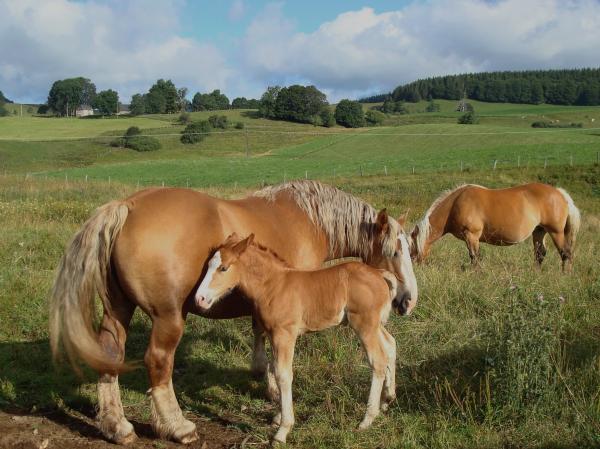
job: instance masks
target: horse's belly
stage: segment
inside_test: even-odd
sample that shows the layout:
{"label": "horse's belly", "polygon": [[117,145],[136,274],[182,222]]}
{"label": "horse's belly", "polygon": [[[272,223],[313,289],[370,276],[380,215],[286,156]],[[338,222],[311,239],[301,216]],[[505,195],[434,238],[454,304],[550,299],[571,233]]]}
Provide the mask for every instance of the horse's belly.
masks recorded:
{"label": "horse's belly", "polygon": [[507,246],[520,243],[528,238],[531,232],[526,232],[522,230],[489,229],[485,229],[480,238],[480,241],[489,244],[500,246]]}

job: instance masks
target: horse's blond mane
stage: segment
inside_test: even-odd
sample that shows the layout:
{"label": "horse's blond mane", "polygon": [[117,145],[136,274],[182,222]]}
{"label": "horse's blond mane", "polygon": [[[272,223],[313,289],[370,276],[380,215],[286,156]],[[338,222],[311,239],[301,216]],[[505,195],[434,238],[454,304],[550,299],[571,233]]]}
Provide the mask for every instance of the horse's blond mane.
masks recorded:
{"label": "horse's blond mane", "polygon": [[411,246],[416,245],[417,253],[422,256],[424,247],[429,237],[431,230],[431,226],[429,220],[431,213],[445,200],[454,193],[466,187],[477,187],[486,188],[482,186],[474,184],[462,184],[452,189],[449,189],[444,191],[438,196],[427,210],[421,220],[414,225],[416,229],[418,226],[419,231],[416,238],[416,241],[412,239],[410,241]]}
{"label": "horse's blond mane", "polygon": [[[330,258],[336,254],[344,254],[351,252],[366,260],[371,256],[374,236],[370,225],[375,223],[377,212],[371,205],[357,198],[334,187],[311,180],[297,180],[274,186],[267,186],[252,195],[274,201],[280,193],[288,193],[302,210],[308,215],[312,222],[318,225],[328,238]],[[383,243],[383,254],[393,254],[395,247],[395,236],[398,230],[395,220],[389,218],[394,232],[389,233]]]}

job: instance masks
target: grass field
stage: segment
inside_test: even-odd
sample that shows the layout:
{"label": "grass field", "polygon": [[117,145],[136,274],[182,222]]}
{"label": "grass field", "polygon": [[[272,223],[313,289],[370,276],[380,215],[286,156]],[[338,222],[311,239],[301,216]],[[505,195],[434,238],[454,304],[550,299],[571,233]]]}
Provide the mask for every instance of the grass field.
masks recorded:
{"label": "grass field", "polygon": [[[466,181],[496,187],[539,180],[566,188],[582,211],[583,223],[576,250],[574,274],[560,275],[557,251],[550,247],[543,270],[534,270],[531,241],[511,247],[483,247],[483,270],[470,270],[465,245],[449,236],[436,245],[426,264],[415,267],[421,299],[411,317],[392,316],[388,327],[398,342],[397,402],[366,432],[354,431],[364,411],[370,375],[357,339],[347,327],[301,337],[297,350],[294,386],[296,425],[289,436],[289,446],[308,448],[575,448],[600,446],[600,285],[598,258],[600,245],[600,166],[594,164],[600,141],[598,130],[562,131],[525,134],[499,133],[531,129],[494,122],[491,116],[505,116],[516,122],[526,111],[513,105],[481,105],[481,114],[489,106],[490,122],[468,128],[448,123],[428,123],[363,130],[358,132],[265,121],[230,110],[231,119],[245,121],[251,141],[251,158],[245,158],[245,133],[226,132],[225,137],[210,136],[199,145],[189,149],[164,136],[163,149],[150,155],[109,149],[101,136],[125,130],[134,121],[150,133],[179,130],[172,117],[92,120],[17,118],[0,119],[0,140],[0,192],[0,369],[0,410],[46,416],[92,416],[96,400],[93,374],[79,380],[66,369],[52,370],[49,356],[46,300],[56,266],[68,239],[98,205],[134,192],[138,178],[142,183],[191,184],[213,194],[228,197],[241,197],[261,183],[305,176],[322,178],[380,207],[386,206],[396,215],[410,208],[409,221],[414,222],[442,190]],[[177,354],[174,382],[183,409],[202,426],[208,420],[240,431],[240,440],[249,434],[248,447],[265,447],[273,431],[269,424],[275,408],[263,398],[264,383],[250,377],[251,330],[249,320],[213,321],[191,316]],[[148,383],[143,369],[121,376],[125,412],[138,422],[149,423]],[[142,359],[149,332],[149,320],[137,311],[126,348],[129,361]],[[17,136],[59,137],[94,134],[94,141],[18,142]],[[542,114],[568,117],[599,116],[599,110],[544,108]],[[303,134],[252,134],[257,130],[299,131]],[[41,120],[46,128],[27,132]],[[499,159],[497,170],[490,170],[493,159]],[[520,154],[521,168],[514,167]]]}

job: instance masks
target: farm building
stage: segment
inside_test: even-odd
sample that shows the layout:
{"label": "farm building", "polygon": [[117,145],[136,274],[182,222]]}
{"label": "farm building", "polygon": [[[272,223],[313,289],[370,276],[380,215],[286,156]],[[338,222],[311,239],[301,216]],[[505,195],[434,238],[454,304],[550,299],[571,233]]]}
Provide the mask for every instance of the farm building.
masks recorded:
{"label": "farm building", "polygon": [[77,108],[76,112],[76,116],[79,117],[84,117],[92,115],[94,115],[94,111],[92,107],[89,105],[82,105]]}

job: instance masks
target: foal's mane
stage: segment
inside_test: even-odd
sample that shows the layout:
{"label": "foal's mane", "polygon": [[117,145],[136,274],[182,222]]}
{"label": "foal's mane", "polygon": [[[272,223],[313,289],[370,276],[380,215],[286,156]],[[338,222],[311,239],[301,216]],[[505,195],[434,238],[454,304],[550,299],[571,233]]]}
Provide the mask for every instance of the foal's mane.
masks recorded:
{"label": "foal's mane", "polygon": [[427,241],[431,231],[431,226],[429,220],[431,213],[452,194],[467,187],[477,187],[486,188],[482,186],[474,184],[462,184],[454,188],[443,191],[434,201],[425,213],[422,219],[416,223],[414,228],[420,228],[415,243],[412,238],[410,241],[411,246],[416,244],[416,248],[419,255],[422,255],[426,241]]}
{"label": "foal's mane", "polygon": [[[274,186],[268,186],[254,193],[253,196],[273,201],[282,193],[288,193],[300,208],[308,215],[312,222],[320,227],[327,237],[330,257],[334,255],[337,249],[342,254],[350,252],[366,260],[371,256],[374,236],[371,225],[375,223],[377,212],[371,205],[359,199],[332,186],[311,180],[297,180]],[[383,242],[384,246],[393,244],[390,242]]]}

